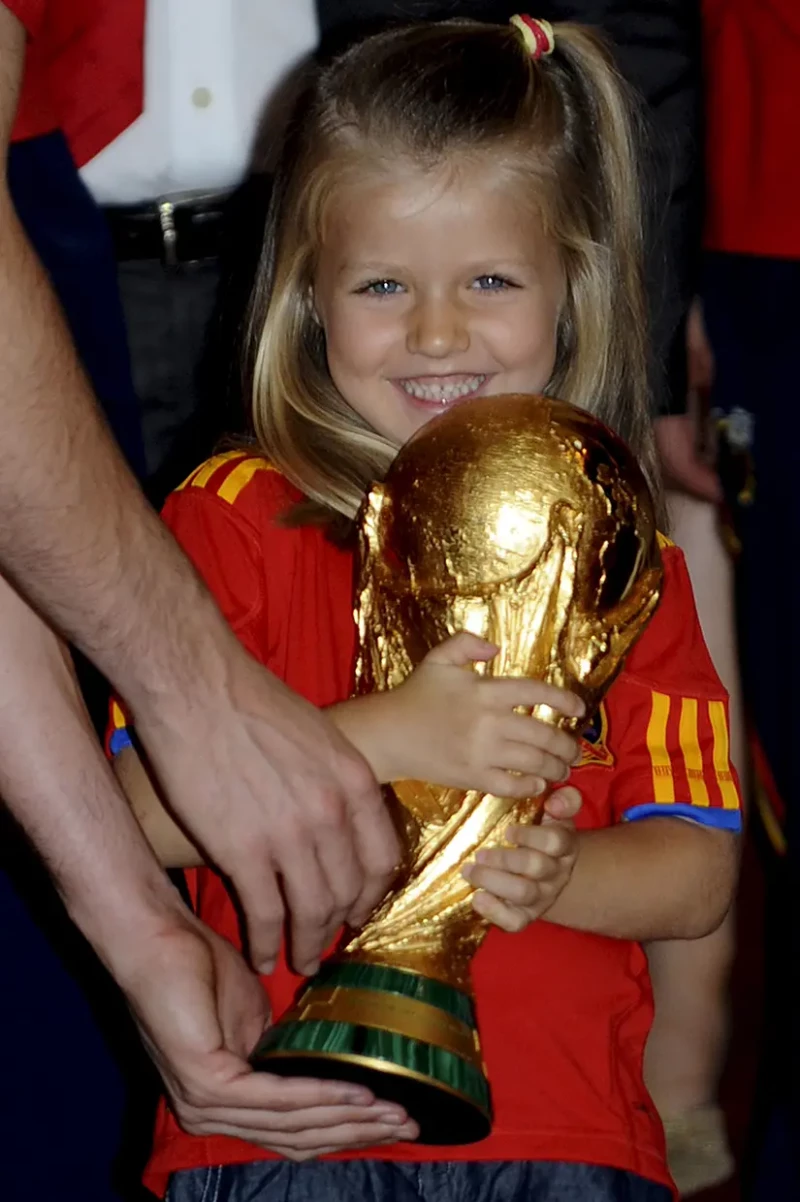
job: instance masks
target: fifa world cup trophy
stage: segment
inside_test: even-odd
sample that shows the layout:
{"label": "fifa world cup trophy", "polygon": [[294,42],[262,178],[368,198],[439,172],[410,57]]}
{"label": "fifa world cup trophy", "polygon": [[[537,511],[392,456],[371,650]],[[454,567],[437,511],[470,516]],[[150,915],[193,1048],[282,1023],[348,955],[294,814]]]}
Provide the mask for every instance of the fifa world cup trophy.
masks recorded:
{"label": "fifa world cup trophy", "polygon": [[[486,674],[528,676],[574,691],[586,704],[588,722],[659,602],[661,573],[652,499],[641,471],[625,444],[592,416],[554,399],[519,395],[469,400],[434,419],[400,451],[384,482],[373,487],[359,516],[360,558],[356,606],[359,640],[355,687],[359,694],[398,686],[431,649],[458,631],[469,630],[500,647],[496,658],[473,669]],[[400,1102],[420,1125],[422,1142],[456,1144],[482,1139],[491,1128],[491,1099],[479,1043],[470,983],[470,963],[489,927],[471,906],[472,888],[460,871],[479,849],[502,844],[509,825],[540,821],[544,799],[514,800],[427,782],[401,780],[384,790],[403,838],[404,861],[392,889],[360,931],[347,931],[336,953],[306,986],[293,1009],[263,1037],[252,1061],[265,1071],[359,1081],[381,1098]],[[541,705],[532,716],[574,730],[581,725]]]}

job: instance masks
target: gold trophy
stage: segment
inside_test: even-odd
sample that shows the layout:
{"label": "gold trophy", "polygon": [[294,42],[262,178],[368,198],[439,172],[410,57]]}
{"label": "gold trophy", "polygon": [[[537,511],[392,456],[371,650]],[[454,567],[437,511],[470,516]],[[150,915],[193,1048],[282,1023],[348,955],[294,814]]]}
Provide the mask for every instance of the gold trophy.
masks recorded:
{"label": "gold trophy", "polygon": [[[401,450],[383,482],[372,489],[360,514],[360,563],[356,612],[359,636],[355,689],[359,695],[399,685],[432,647],[466,629],[500,646],[496,658],[473,669],[490,675],[526,675],[573,691],[587,703],[587,723],[658,604],[661,573],[652,499],[642,473],[625,444],[593,417],[567,404],[544,397],[516,395],[468,400],[433,420]],[[400,1102],[419,1125],[421,1143],[458,1144],[483,1139],[491,1130],[491,1100],[477,1032],[470,982],[470,963],[489,927],[471,906],[472,888],[460,872],[480,848],[501,845],[509,825],[540,821],[544,798],[517,800],[405,779],[384,790],[403,838],[404,861],[395,884],[361,930],[346,933],[338,950],[303,990],[295,1006],[264,1037],[253,1055],[254,1067],[275,1073],[333,1078],[367,1084],[380,1098]],[[538,705],[534,717],[575,731],[581,724]]]}

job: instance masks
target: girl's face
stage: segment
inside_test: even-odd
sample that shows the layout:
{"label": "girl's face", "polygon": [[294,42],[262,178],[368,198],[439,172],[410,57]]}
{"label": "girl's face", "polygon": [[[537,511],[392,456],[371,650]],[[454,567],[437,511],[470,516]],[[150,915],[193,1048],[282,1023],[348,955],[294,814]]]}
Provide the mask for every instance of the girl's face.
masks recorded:
{"label": "girl's face", "polygon": [[441,171],[425,173],[412,167],[338,189],[330,205],[313,288],[314,311],[325,332],[329,372],[342,397],[377,431],[399,446],[437,414],[468,396],[541,392],[552,374],[555,360],[557,324],[566,289],[556,247],[546,238],[533,207],[522,204],[515,190],[485,163],[457,173]]}

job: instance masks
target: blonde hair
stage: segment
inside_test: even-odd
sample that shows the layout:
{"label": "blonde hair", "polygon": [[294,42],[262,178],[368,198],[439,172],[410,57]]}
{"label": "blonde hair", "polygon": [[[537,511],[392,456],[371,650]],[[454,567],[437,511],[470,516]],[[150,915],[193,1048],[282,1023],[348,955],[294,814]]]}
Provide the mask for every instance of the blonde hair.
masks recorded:
{"label": "blonde hair", "polygon": [[641,278],[641,223],[634,120],[626,89],[603,42],[585,27],[556,23],[554,54],[534,62],[515,27],[459,20],[414,25],[369,37],[317,72],[295,110],[279,162],[249,323],[253,426],[263,453],[314,503],[319,515],[353,517],[368,487],[385,473],[398,448],[368,426],[337,391],[327,370],[323,332],[315,320],[309,300],[327,202],[346,174],[405,159],[428,171],[462,156],[492,152],[524,184],[561,254],[567,294],[558,330],[555,369],[546,391],[595,414],[629,442],[658,496],[658,478],[652,434],[646,364],[646,325]]}

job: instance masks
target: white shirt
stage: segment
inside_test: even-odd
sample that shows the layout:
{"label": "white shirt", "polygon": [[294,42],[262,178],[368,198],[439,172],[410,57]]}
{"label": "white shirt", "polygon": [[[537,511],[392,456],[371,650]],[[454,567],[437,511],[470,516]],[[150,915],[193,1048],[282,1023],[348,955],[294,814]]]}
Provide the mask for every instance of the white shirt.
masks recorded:
{"label": "white shirt", "polygon": [[83,179],[100,204],[134,204],[186,191],[216,191],[235,185],[245,173],[258,123],[267,102],[292,68],[317,47],[318,31],[314,0],[147,0],[145,38],[144,113],[125,131],[81,170]]}

